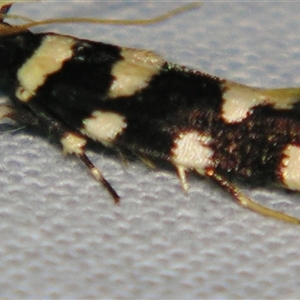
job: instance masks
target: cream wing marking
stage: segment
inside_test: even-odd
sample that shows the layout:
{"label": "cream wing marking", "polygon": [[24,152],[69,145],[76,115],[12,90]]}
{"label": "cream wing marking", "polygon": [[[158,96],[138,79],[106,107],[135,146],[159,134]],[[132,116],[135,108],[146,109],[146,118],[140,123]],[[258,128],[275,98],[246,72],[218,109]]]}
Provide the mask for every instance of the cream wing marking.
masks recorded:
{"label": "cream wing marking", "polygon": [[88,118],[83,121],[83,133],[88,135],[91,138],[97,141],[101,142],[105,144],[111,144],[117,136],[123,132],[127,125],[125,118],[117,113],[100,111],[95,111],[92,116]]}
{"label": "cream wing marking", "polygon": [[123,59],[118,62],[113,66],[112,73],[114,80],[110,88],[109,92],[109,96],[113,98],[129,96],[133,95],[140,90],[146,87],[148,83],[153,76],[158,73],[160,69],[164,62],[164,59],[160,56],[153,52],[145,50],[140,50],[127,48],[123,48],[121,52]]}
{"label": "cream wing marking", "polygon": [[35,93],[38,88],[43,85],[48,75],[49,75],[60,70],[64,62],[72,57],[73,53],[72,49],[76,40],[70,37],[53,35],[46,35],[43,40],[41,45],[27,61],[23,65],[18,71],[17,76],[19,82],[19,86],[16,91],[17,98],[24,102],[28,102]]}
{"label": "cream wing marking", "polygon": [[223,95],[222,118],[228,123],[240,122],[244,119],[251,113],[251,109],[259,105],[266,105],[270,104],[276,109],[283,109],[287,110],[292,108],[295,103],[300,102],[300,88],[274,89],[262,89],[249,87],[245,85],[240,84],[229,81],[224,81],[223,86],[224,91]]}
{"label": "cream wing marking", "polygon": [[183,172],[182,168],[189,169],[196,169],[200,172],[204,172],[207,167],[211,165],[211,159],[214,152],[209,148],[209,144],[211,139],[209,136],[201,134],[195,130],[190,132],[183,132],[175,139],[174,146],[172,150],[172,160],[175,165],[180,167],[179,174]]}
{"label": "cream wing marking", "polygon": [[283,152],[285,156],[282,161],[281,163],[280,170],[283,182],[289,189],[296,190],[300,191],[300,147],[293,145],[288,145]]}

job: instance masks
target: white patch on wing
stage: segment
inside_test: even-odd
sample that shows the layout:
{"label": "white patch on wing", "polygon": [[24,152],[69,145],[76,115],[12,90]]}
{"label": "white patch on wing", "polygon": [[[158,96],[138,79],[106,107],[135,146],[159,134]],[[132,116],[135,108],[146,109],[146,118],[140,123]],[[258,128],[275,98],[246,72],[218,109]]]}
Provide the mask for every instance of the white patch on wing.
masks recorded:
{"label": "white patch on wing", "polygon": [[204,172],[207,167],[211,165],[211,160],[213,153],[209,146],[211,139],[209,136],[201,134],[195,130],[190,132],[184,132],[180,134],[174,142],[174,146],[172,150],[172,159],[173,163],[177,166],[183,167],[186,169],[196,169],[200,172]]}
{"label": "white patch on wing", "polygon": [[300,147],[293,145],[289,145],[285,148],[284,153],[285,157],[283,159],[281,163],[280,170],[283,182],[289,189],[296,190],[300,190]]}
{"label": "white patch on wing", "polygon": [[134,94],[138,91],[146,87],[151,78],[158,73],[160,69],[164,62],[163,58],[157,54],[153,52],[145,50],[140,50],[127,48],[123,48],[121,54],[123,59],[116,63],[113,67],[112,72],[112,76],[114,76],[114,80],[110,88],[109,95],[112,98],[120,97],[125,96],[130,96]]}
{"label": "white patch on wing", "polygon": [[256,106],[261,105],[272,105],[276,109],[291,109],[296,102],[299,102],[300,96],[300,90],[296,88],[280,89],[262,89],[249,87],[245,85],[240,84],[229,81],[225,81],[223,85],[224,92],[223,97],[222,116],[225,121],[229,123],[240,122],[244,119],[250,114],[252,109]]}
{"label": "white patch on wing", "polygon": [[116,113],[110,112],[98,111],[94,111],[92,116],[88,118],[83,121],[83,133],[87,134],[91,138],[97,141],[101,142],[105,144],[109,144],[113,142],[116,137],[123,132],[123,131],[127,126],[127,124],[124,117]]}
{"label": "white patch on wing", "polygon": [[63,147],[63,153],[66,154],[82,154],[85,146],[86,144],[86,139],[75,134],[71,132],[70,132],[61,138],[61,141],[60,141]]}
{"label": "white patch on wing", "polygon": [[17,75],[19,82],[19,86],[17,89],[16,94],[17,98],[24,102],[29,101],[39,87],[43,85],[48,75],[49,75],[60,70],[64,62],[72,57],[73,53],[72,48],[76,40],[70,37],[55,35],[46,35],[43,40],[40,46],[34,53],[22,66],[18,71]]}

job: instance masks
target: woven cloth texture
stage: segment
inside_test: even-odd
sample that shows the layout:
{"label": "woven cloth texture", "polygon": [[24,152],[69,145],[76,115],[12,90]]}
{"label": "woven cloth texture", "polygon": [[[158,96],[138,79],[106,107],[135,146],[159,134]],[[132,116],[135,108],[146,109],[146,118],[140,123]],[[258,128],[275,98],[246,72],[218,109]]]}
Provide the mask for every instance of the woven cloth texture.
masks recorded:
{"label": "woven cloth texture", "polygon": [[[20,299],[39,298],[47,299],[142,298],[196,298],[219,299],[246,298],[298,298],[300,290],[300,227],[263,217],[240,207],[222,190],[207,180],[191,176],[189,193],[185,196],[174,172],[158,169],[151,170],[139,162],[131,162],[126,167],[118,157],[89,151],[89,155],[122,197],[121,206],[115,206],[104,189],[93,180],[85,169],[75,158],[62,156],[59,150],[42,138],[29,135],[20,127],[17,131],[2,131],[0,146],[0,255],[0,297]],[[280,87],[300,85],[299,2],[205,2],[201,8],[179,15],[164,22],[142,27],[81,24],[54,25],[33,31],[48,30],[129,47],[149,49],[159,53],[168,60],[218,76],[253,86]],[[184,2],[139,1],[107,2],[44,1],[15,5],[11,12],[37,19],[64,16],[86,16],[102,18],[141,18],[153,16],[180,6]],[[243,190],[256,200],[270,207],[300,217],[300,196],[280,190],[244,187]]]}

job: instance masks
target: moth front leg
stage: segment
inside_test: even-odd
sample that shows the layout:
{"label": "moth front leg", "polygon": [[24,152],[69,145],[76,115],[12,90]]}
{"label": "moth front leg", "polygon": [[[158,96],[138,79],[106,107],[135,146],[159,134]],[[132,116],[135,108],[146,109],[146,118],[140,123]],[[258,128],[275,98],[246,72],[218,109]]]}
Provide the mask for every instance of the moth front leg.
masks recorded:
{"label": "moth front leg", "polygon": [[63,154],[75,154],[88,168],[90,173],[96,180],[102,184],[112,197],[115,203],[119,203],[120,198],[119,196],[110,184],[104,177],[99,169],[90,161],[85,152],[85,147],[87,143],[87,138],[83,135],[75,130],[69,128],[44,109],[41,105],[32,102],[28,104],[28,110],[18,110],[8,106],[4,106],[0,107],[0,119],[7,117],[17,121],[20,124],[32,127],[53,137],[58,141],[59,141],[62,147]]}
{"label": "moth front leg", "polygon": [[120,200],[119,196],[109,183],[104,177],[101,172],[91,161],[86,154],[84,150],[87,142],[87,139],[83,136],[75,132],[68,131],[61,137],[60,141],[63,148],[63,154],[75,154],[88,168],[91,175],[99,182],[103,185],[112,197],[115,203],[118,204]]}

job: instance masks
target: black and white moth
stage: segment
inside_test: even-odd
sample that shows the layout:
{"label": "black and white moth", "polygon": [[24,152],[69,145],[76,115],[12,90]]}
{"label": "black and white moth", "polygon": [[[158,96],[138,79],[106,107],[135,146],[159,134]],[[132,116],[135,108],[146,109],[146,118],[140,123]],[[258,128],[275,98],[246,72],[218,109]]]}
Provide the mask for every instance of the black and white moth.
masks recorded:
{"label": "black and white moth", "polygon": [[[300,220],[257,204],[240,192],[233,183],[235,179],[258,185],[275,184],[291,190],[300,191],[300,88],[274,89],[257,89],[212,76],[167,62],[159,55],[150,51],[121,47],[53,33],[32,33],[25,27],[12,26],[2,21],[0,25],[0,89],[9,96],[14,106],[0,105],[0,119],[9,118],[21,124],[41,129],[59,141],[64,153],[76,155],[89,169],[92,175],[105,186],[117,203],[120,197],[84,153],[88,142],[93,141],[125,153],[130,152],[146,160],[163,160],[173,165],[176,169],[183,188],[187,189],[186,171],[192,170],[215,181],[226,190],[242,205],[264,215],[299,224]],[[1,11],[5,18],[9,6],[2,6]]]}

